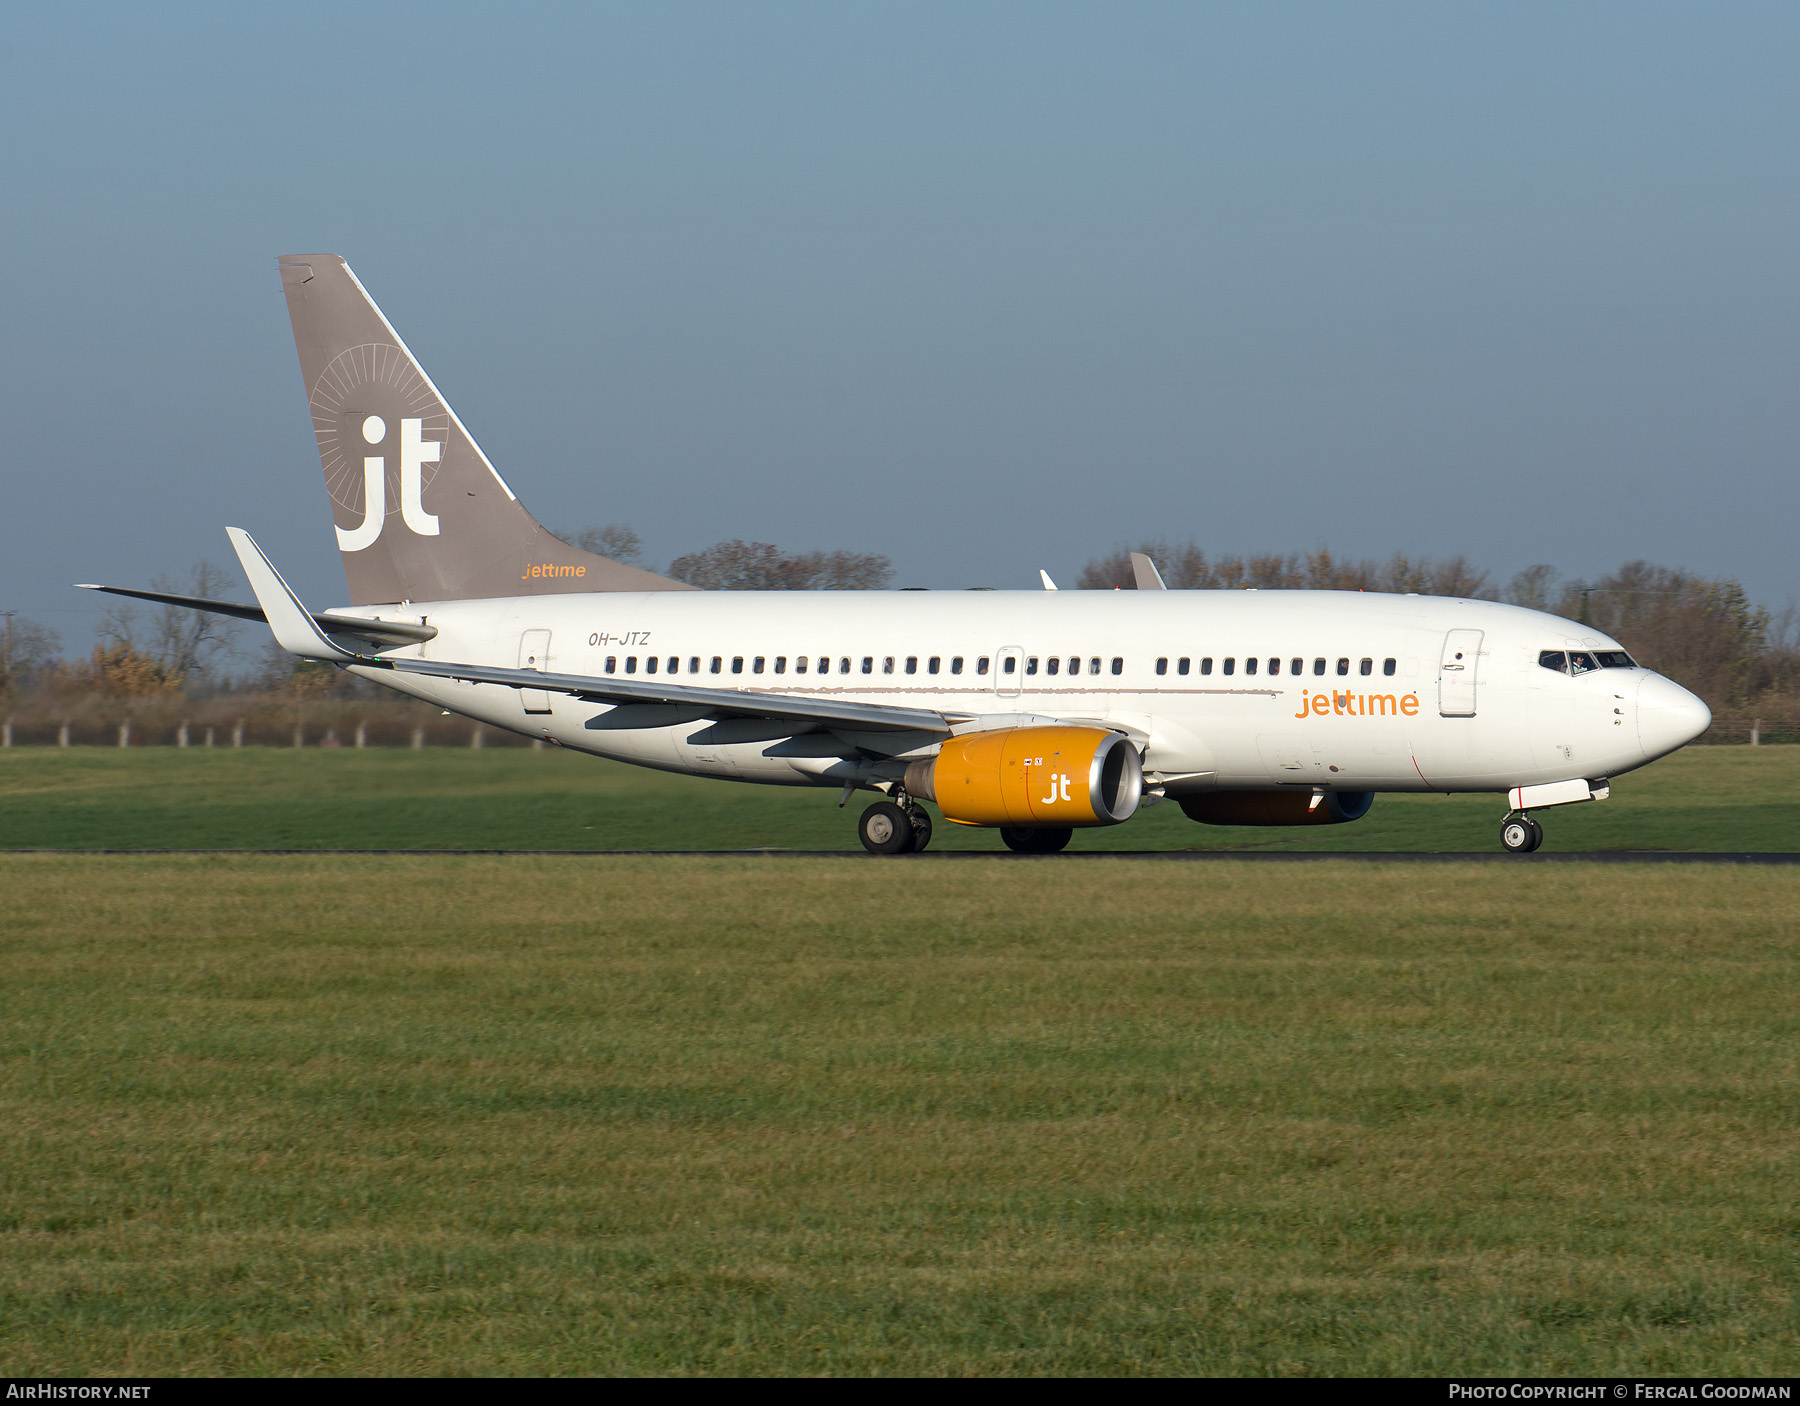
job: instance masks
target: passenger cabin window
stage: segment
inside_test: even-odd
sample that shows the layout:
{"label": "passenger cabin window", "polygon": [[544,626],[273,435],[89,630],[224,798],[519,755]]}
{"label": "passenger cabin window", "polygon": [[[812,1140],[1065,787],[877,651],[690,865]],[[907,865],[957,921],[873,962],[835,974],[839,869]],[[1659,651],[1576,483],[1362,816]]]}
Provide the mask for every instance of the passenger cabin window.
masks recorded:
{"label": "passenger cabin window", "polygon": [[1327,665],[1326,659],[1322,658],[1315,658],[1312,671],[1315,676],[1322,676],[1326,673]]}
{"label": "passenger cabin window", "polygon": [[1203,676],[1209,676],[1213,671],[1213,660],[1209,657],[1205,657],[1201,659],[1199,672]]}
{"label": "passenger cabin window", "polygon": [[1009,675],[1014,674],[1017,670],[1017,660],[1014,656],[1008,655],[1002,660],[1002,672]]}
{"label": "passenger cabin window", "polygon": [[963,668],[963,656],[953,656],[951,660],[950,672],[954,675],[960,675]]}
{"label": "passenger cabin window", "polygon": [[1059,674],[1061,663],[1060,657],[1050,657],[1047,661],[1046,666],[1046,670],[1048,674],[1053,676]]}
{"label": "passenger cabin window", "polygon": [[988,674],[990,663],[989,657],[984,656],[978,658],[976,671],[978,675],[984,676]]}
{"label": "passenger cabin window", "polygon": [[1271,657],[1268,662],[1268,673],[1271,675],[1279,675],[1280,671],[1281,661],[1278,657]]}
{"label": "passenger cabin window", "polygon": [[838,672],[842,675],[848,675],[851,671],[851,661],[849,657],[840,657]]}
{"label": "passenger cabin window", "polygon": [[861,660],[861,672],[865,675],[873,673],[873,656],[864,656]]}
{"label": "passenger cabin window", "polygon": [[890,675],[895,672],[895,657],[887,655],[884,659],[882,673]]}
{"label": "passenger cabin window", "polygon": [[918,656],[907,656],[905,664],[905,672],[909,675],[917,674],[918,664]]}
{"label": "passenger cabin window", "polygon": [[808,671],[809,659],[804,656],[796,657],[795,664],[795,670],[797,674],[806,674]]}
{"label": "passenger cabin window", "polygon": [[742,674],[744,663],[743,656],[733,657],[731,664],[731,673],[736,674]]}
{"label": "passenger cabin window", "polygon": [[1177,671],[1178,675],[1185,676],[1189,674],[1190,668],[1190,658],[1183,657],[1177,660]]}
{"label": "passenger cabin window", "polygon": [[697,674],[701,671],[701,658],[697,656],[689,658],[689,667],[688,672]]}
{"label": "passenger cabin window", "polygon": [[658,659],[654,656],[646,657],[645,666],[646,673],[651,674],[657,673],[658,667]]}
{"label": "passenger cabin window", "polygon": [[626,665],[625,672],[628,674],[636,674],[637,666],[638,661],[636,656],[628,656],[626,659]]}
{"label": "passenger cabin window", "polygon": [[765,665],[765,656],[756,656],[753,660],[753,673],[761,675],[764,671]]}
{"label": "passenger cabin window", "polygon": [[779,675],[786,673],[787,659],[785,656],[777,656],[774,661],[774,672]]}
{"label": "passenger cabin window", "polygon": [[1115,676],[1122,675],[1124,662],[1122,657],[1113,657],[1111,661],[1111,673]]}
{"label": "passenger cabin window", "polygon": [[1036,656],[1026,658],[1024,671],[1027,676],[1035,676],[1038,671],[1038,666],[1039,662]]}
{"label": "passenger cabin window", "polygon": [[1248,657],[1245,661],[1245,673],[1249,676],[1254,676],[1258,670],[1258,659],[1255,657]]}
{"label": "passenger cabin window", "polygon": [[940,667],[941,657],[937,656],[930,656],[928,662],[928,674],[935,675],[940,672]]}
{"label": "passenger cabin window", "polygon": [[1227,676],[1233,675],[1235,671],[1236,661],[1234,657],[1228,657],[1223,660],[1222,669],[1222,673]]}
{"label": "passenger cabin window", "polygon": [[1370,658],[1364,658],[1360,660],[1359,671],[1359,675],[1364,676],[1368,676],[1372,675],[1373,669],[1373,660]]}
{"label": "passenger cabin window", "polygon": [[1167,675],[1168,669],[1168,661],[1167,657],[1160,657],[1156,660],[1155,667],[1155,673],[1159,676]]}
{"label": "passenger cabin window", "polygon": [[667,671],[672,674],[679,672],[680,660],[678,656],[670,656],[667,662]]}
{"label": "passenger cabin window", "polygon": [[714,674],[720,674],[722,667],[722,656],[712,656],[710,662],[710,672]]}
{"label": "passenger cabin window", "polygon": [[1089,661],[1088,673],[1093,676],[1098,676],[1101,672],[1101,661],[1099,657],[1091,657]]}
{"label": "passenger cabin window", "polygon": [[1383,675],[1391,677],[1396,673],[1397,663],[1396,658],[1385,658],[1383,665]]}
{"label": "passenger cabin window", "polygon": [[1337,662],[1336,673],[1340,676],[1348,676],[1350,669],[1350,662],[1348,658],[1339,658]]}
{"label": "passenger cabin window", "polygon": [[1301,658],[1292,658],[1290,662],[1289,672],[1293,675],[1301,675],[1304,671],[1304,660]]}
{"label": "passenger cabin window", "polygon": [[604,671],[608,674],[616,673],[617,663],[617,656],[607,656],[604,665]]}

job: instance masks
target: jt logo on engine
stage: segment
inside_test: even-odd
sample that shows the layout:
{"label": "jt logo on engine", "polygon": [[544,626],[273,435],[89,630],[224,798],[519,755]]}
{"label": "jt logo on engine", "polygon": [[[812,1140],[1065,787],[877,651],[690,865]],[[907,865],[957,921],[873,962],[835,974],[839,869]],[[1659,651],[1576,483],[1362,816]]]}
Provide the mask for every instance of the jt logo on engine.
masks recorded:
{"label": "jt logo on engine", "polygon": [[[400,504],[402,519],[408,529],[421,536],[437,536],[440,531],[438,517],[425,512],[422,503],[422,465],[440,461],[442,443],[422,441],[422,419],[405,417],[399,421],[398,439]],[[342,551],[361,551],[372,545],[380,536],[386,519],[385,455],[369,455],[363,459],[365,499],[363,523],[351,530],[336,528],[338,543]],[[361,436],[370,447],[383,444],[389,430],[382,416],[371,414],[362,421]]]}
{"label": "jt logo on engine", "polygon": [[1050,794],[1040,800],[1039,804],[1051,804],[1060,800],[1067,801],[1071,799],[1069,790],[1070,778],[1066,773],[1053,773],[1048,777]]}

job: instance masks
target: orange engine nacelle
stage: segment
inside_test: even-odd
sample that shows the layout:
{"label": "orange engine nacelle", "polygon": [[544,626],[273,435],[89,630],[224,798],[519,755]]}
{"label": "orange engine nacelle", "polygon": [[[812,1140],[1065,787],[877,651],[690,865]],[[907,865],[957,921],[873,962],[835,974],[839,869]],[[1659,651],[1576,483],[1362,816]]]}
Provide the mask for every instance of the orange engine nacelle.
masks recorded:
{"label": "orange engine nacelle", "polygon": [[1123,734],[1096,727],[1040,726],[976,732],[948,740],[935,758],[914,762],[906,769],[904,787],[910,795],[936,802],[946,819],[969,825],[1020,827],[1066,827],[1113,825],[1132,817],[1142,795],[1142,769],[1138,751]]}

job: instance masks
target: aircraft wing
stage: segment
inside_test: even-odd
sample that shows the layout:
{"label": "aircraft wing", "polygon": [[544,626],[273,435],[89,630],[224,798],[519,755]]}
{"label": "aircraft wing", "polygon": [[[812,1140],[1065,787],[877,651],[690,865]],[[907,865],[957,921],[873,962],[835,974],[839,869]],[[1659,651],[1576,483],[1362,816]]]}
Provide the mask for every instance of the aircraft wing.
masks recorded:
{"label": "aircraft wing", "polygon": [[698,711],[691,716],[787,719],[873,731],[917,731],[950,734],[957,724],[973,720],[976,714],[911,708],[769,692],[711,688],[646,680],[541,672],[534,670],[405,659],[366,658],[354,661],[367,668],[565,694],[588,701],[617,705],[632,704],[674,705]]}

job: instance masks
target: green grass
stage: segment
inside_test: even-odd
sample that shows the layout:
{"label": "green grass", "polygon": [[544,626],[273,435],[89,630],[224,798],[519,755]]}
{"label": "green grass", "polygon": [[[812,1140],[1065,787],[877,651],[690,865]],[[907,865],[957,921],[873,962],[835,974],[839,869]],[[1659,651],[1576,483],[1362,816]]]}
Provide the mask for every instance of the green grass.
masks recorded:
{"label": "green grass", "polygon": [[1785,1374],[1800,1369],[1800,1212],[1795,1209],[1800,873],[1585,866],[884,864],[772,859],[0,856],[0,1011],[0,1373],[1060,1373]]}
{"label": "green grass", "polygon": [[[0,752],[0,847],[112,848],[856,849],[854,818],[871,797],[865,792],[839,811],[836,790],[777,788],[667,775],[554,750],[355,750],[14,748]],[[1615,782],[1610,801],[1541,811],[1548,851],[1607,849],[1800,851],[1800,747],[1690,749]],[[1146,809],[1124,826],[1076,832],[1073,849],[1497,850],[1503,797],[1381,796],[1366,819],[1343,826],[1266,829],[1198,826],[1170,802]],[[939,823],[932,848],[999,851],[998,834]]]}

